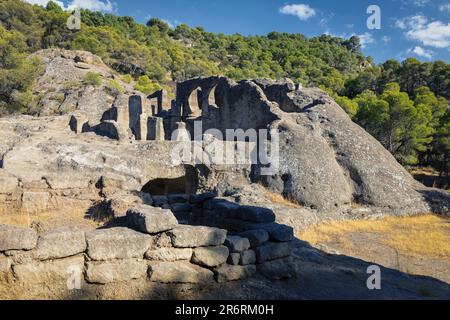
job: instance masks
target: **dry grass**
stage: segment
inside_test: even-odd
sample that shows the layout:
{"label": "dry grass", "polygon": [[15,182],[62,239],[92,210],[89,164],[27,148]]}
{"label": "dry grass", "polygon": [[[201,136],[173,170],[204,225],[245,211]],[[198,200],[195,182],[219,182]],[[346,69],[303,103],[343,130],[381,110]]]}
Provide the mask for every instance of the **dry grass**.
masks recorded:
{"label": "dry grass", "polygon": [[268,191],[266,191],[266,194],[268,198],[272,203],[282,205],[291,208],[301,208],[302,206],[295,202],[295,200],[287,198],[280,194]]}
{"label": "dry grass", "polygon": [[55,211],[49,212],[45,212],[37,214],[26,214],[22,213],[6,214],[0,215],[0,224],[10,225],[24,227],[31,227],[35,223],[42,224],[50,229],[68,226],[78,226],[83,228],[94,229],[101,225],[101,223],[85,218],[85,211],[81,210],[71,210],[68,212]]}
{"label": "dry grass", "polygon": [[412,217],[389,217],[378,220],[351,221],[335,222],[316,226],[307,230],[299,235],[301,239],[307,241],[313,245],[331,243],[337,243],[344,247],[348,247],[352,245],[346,236],[352,233],[367,233],[377,235],[382,243],[387,246],[394,248],[403,254],[414,257],[417,256],[442,259],[450,259],[450,219],[444,217],[433,215],[423,215]]}

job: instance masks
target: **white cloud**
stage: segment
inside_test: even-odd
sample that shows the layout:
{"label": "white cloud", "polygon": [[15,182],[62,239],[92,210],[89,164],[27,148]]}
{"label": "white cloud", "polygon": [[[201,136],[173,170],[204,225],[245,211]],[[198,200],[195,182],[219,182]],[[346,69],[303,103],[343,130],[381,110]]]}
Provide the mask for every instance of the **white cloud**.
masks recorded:
{"label": "white cloud", "polygon": [[289,5],[286,5],[278,10],[281,14],[297,16],[300,20],[305,21],[312,17],[316,16],[316,11],[307,4],[293,4]]}
{"label": "white cloud", "polygon": [[[49,1],[51,0],[24,0],[27,2],[31,4],[41,5],[42,6],[46,7]],[[53,2],[54,2],[60,6],[62,8],[64,8],[64,3],[60,1],[55,1],[53,0]]]}
{"label": "white cloud", "polygon": [[402,19],[396,21],[395,26],[403,30],[407,30],[405,34],[407,38],[421,42],[425,46],[429,46],[437,48],[446,48],[450,47],[450,23],[446,24],[440,21],[430,21],[427,17],[420,15],[414,16]]}
{"label": "white cloud", "polygon": [[408,53],[413,53],[420,57],[426,58],[429,59],[433,58],[434,52],[430,50],[427,50],[419,46],[415,46],[417,47],[408,50]]}
{"label": "white cloud", "polygon": [[93,11],[111,12],[115,12],[116,10],[116,4],[111,2],[110,1],[110,0],[103,1],[99,0],[72,0],[68,6],[69,9],[72,9],[78,7],[83,9],[87,9]]}
{"label": "white cloud", "polygon": [[389,43],[392,39],[391,37],[387,36],[383,36],[381,40],[385,43]]}
{"label": "white cloud", "polygon": [[428,24],[419,25],[410,30],[406,34],[408,38],[420,41],[423,45],[438,48],[445,48],[450,47],[450,23],[445,24],[440,21],[435,21]]}
{"label": "white cloud", "polygon": [[450,3],[442,5],[439,7],[440,11],[445,12],[450,12]]}
{"label": "white cloud", "polygon": [[429,0],[414,0],[414,5],[418,6],[419,7],[424,7],[431,1]]}
{"label": "white cloud", "polygon": [[371,33],[367,32],[366,33],[359,35],[357,35],[360,39],[361,46],[363,49],[367,47],[369,45],[375,43],[375,39],[373,37]]}
{"label": "white cloud", "polygon": [[[76,8],[76,7],[93,11],[112,12],[116,12],[117,4],[108,0],[71,0],[66,8],[62,1],[58,1],[52,0],[56,3],[63,9],[68,10]],[[40,5],[45,7],[50,0],[24,0],[31,4],[35,4]]]}

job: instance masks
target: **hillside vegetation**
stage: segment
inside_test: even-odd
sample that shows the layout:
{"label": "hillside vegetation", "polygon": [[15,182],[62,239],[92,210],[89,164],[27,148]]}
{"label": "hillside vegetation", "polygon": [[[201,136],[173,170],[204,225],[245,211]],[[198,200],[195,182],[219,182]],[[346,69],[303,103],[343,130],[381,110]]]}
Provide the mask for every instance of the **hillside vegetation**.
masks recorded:
{"label": "hillside vegetation", "polygon": [[212,34],[199,27],[192,28],[182,24],[173,29],[160,19],[152,19],[145,25],[135,22],[133,18],[82,10],[82,30],[69,30],[66,25],[69,14],[51,1],[46,8],[15,0],[0,0],[0,114],[19,113],[38,114],[41,107],[39,96],[33,94],[33,82],[43,71],[43,64],[37,59],[26,59],[29,54],[42,49],[56,47],[89,51],[99,56],[110,66],[122,74],[129,82],[136,81],[136,89],[149,93],[173,81],[178,81],[198,76],[223,75],[238,80],[249,78],[281,78],[288,77],[307,86],[318,86],[330,93],[352,118],[380,141],[402,164],[432,166],[442,173],[448,173],[450,166],[450,112],[448,106],[450,95],[450,65],[441,61],[423,63],[413,58],[401,62],[390,60],[378,66],[362,54],[360,42],[356,36],[346,40],[326,35],[309,39],[302,35],[273,32],[265,36],[252,36]]}

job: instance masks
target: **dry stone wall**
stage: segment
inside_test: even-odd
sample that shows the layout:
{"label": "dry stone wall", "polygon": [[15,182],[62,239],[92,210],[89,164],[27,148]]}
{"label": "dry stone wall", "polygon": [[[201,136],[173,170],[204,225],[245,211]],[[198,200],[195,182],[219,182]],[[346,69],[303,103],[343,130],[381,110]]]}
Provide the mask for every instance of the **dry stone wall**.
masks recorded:
{"label": "dry stone wall", "polygon": [[[275,224],[275,217],[272,211],[262,208],[242,206],[218,199],[211,193],[191,196],[177,195],[153,197],[151,202],[161,207],[141,204],[129,207],[122,219],[126,226],[120,227],[102,228],[87,232],[74,228],[63,228],[39,235],[34,229],[0,225],[0,274],[11,276],[18,282],[24,285],[37,284],[51,284],[55,282],[66,282],[76,269],[87,283],[102,285],[110,283],[139,279],[160,283],[179,283],[204,284],[238,280],[254,276],[259,272],[263,275],[272,279],[292,278],[296,273],[291,260],[291,245],[293,238],[292,228]],[[227,224],[224,219],[231,219],[236,223],[243,223],[243,229]],[[216,212],[217,218],[211,220],[212,212]],[[177,208],[183,211],[173,212]]]}

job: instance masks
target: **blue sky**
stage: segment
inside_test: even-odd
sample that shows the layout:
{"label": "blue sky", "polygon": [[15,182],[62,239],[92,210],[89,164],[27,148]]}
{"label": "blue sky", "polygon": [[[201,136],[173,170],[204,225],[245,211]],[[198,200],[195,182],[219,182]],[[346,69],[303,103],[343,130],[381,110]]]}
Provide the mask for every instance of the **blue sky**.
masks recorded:
{"label": "blue sky", "polygon": [[[443,60],[450,63],[450,0],[384,0],[380,1],[370,0],[341,0],[337,1],[323,0],[221,0],[89,0],[65,0],[59,2],[65,6],[76,5],[86,8],[132,16],[138,21],[144,23],[151,17],[157,17],[165,20],[174,26],[180,23],[185,23],[191,26],[201,26],[212,32],[229,34],[236,33],[247,35],[266,34],[272,31],[300,33],[310,37],[325,33],[346,38],[356,34],[362,38],[364,53],[375,58],[376,63],[392,58],[402,60],[408,57],[415,57],[423,61]],[[381,11],[381,30],[368,30],[367,21],[370,15],[366,12],[369,5],[378,5]],[[36,3],[45,3],[49,0],[25,0]]]}

